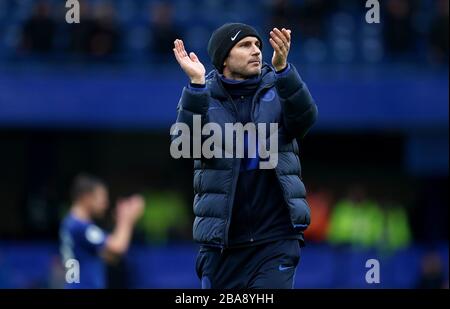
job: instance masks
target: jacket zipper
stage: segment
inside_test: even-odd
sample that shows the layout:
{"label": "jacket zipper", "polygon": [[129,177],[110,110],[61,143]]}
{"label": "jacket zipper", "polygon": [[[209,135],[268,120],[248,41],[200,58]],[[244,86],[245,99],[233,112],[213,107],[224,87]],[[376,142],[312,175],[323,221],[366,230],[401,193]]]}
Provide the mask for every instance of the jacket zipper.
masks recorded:
{"label": "jacket zipper", "polygon": [[[234,202],[234,197],[237,183],[238,177],[235,177],[236,170],[240,169],[241,160],[234,158],[232,173],[233,184],[232,185],[232,191],[228,203],[228,210],[227,221],[226,226],[224,230],[224,245],[222,246],[221,253],[222,254],[225,248],[228,247],[228,236],[231,218],[232,216],[232,210]],[[231,103],[235,119],[238,119],[238,112],[234,102],[232,98],[224,88],[220,80],[218,80],[218,83],[223,92],[227,95],[228,99]],[[235,162],[238,161],[238,163]]]}
{"label": "jacket zipper", "polygon": [[[281,189],[283,194],[283,198],[285,201],[287,206],[289,207],[288,199],[287,199],[285,195],[285,191],[282,185],[281,184],[280,177],[279,179],[279,174],[276,167],[274,168],[276,176],[276,177]],[[272,83],[268,85],[267,86],[260,89],[261,90],[273,87],[274,83]],[[253,114],[252,112],[252,116],[253,118]],[[259,90],[258,93],[260,92]],[[254,123],[253,119],[252,120]],[[256,99],[256,96],[255,97]],[[297,158],[298,160],[298,157]]]}
{"label": "jacket zipper", "polygon": [[[228,248],[228,237],[231,220],[232,215],[232,211],[234,203],[234,198],[238,177],[235,177],[236,170],[240,169],[241,160],[239,159],[237,164],[233,164],[233,169],[232,174],[233,182],[232,191],[230,196],[228,208],[229,210],[228,214],[227,223],[224,232],[224,245],[221,250],[221,255],[227,246]],[[273,85],[273,83],[265,86],[257,90],[254,97],[252,101],[251,115],[251,120],[254,124],[254,109],[256,100],[261,92],[265,89],[271,88]],[[229,100],[231,101],[235,115],[235,118],[238,119],[238,114],[237,109],[232,98],[224,88],[219,80],[219,84],[224,93],[226,93]]]}

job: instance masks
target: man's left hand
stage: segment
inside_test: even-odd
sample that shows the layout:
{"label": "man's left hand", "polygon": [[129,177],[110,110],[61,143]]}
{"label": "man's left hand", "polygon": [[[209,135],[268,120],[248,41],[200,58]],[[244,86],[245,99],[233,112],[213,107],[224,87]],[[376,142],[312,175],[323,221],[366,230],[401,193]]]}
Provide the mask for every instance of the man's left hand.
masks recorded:
{"label": "man's left hand", "polygon": [[283,28],[280,31],[278,28],[274,28],[270,33],[270,37],[269,41],[274,50],[272,61],[273,66],[277,72],[283,70],[287,65],[287,58],[289,53],[291,40],[291,30]]}

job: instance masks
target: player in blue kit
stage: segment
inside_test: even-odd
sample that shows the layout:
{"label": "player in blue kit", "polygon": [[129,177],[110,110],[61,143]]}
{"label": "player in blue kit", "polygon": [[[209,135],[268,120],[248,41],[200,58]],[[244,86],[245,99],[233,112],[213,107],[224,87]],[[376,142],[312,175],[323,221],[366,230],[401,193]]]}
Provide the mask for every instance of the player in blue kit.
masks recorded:
{"label": "player in blue kit", "polygon": [[94,177],[86,175],[80,175],[75,178],[72,189],[72,205],[69,213],[62,222],[60,230],[61,249],[64,265],[73,265],[74,261],[78,266],[79,273],[75,280],[68,280],[66,275],[65,288],[74,289],[106,288],[106,267],[105,262],[113,262],[127,251],[135,223],[142,214],[144,207],[144,199],[138,195],[118,201],[116,212],[117,222],[114,230],[109,235],[92,221],[103,217],[108,207],[109,201],[107,187],[102,181]]}

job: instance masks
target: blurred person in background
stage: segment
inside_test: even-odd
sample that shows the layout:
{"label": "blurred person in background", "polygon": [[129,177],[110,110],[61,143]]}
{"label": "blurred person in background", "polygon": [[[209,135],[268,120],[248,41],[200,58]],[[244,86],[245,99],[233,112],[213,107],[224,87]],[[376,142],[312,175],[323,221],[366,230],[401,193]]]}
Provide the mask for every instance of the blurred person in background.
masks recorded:
{"label": "blurred person in background", "polygon": [[25,22],[23,26],[21,48],[26,51],[38,53],[49,53],[53,48],[56,29],[56,23],[51,14],[51,7],[49,3],[43,0],[36,3],[33,9],[33,13]]}
{"label": "blurred person in background", "polygon": [[65,287],[69,289],[88,288],[106,288],[106,267],[105,262],[114,262],[128,250],[134,226],[136,222],[142,214],[144,209],[144,202],[142,196],[136,195],[118,201],[116,211],[116,226],[112,233],[108,234],[95,224],[93,220],[102,218],[107,210],[109,202],[107,187],[102,181],[92,176],[81,174],[75,178],[71,191],[72,199],[72,205],[69,213],[62,222],[60,230],[61,250],[64,266],[69,259],[76,259],[79,264],[79,282],[66,282]]}
{"label": "blurred person in background", "polygon": [[94,23],[92,31],[89,35],[89,44],[88,51],[90,55],[99,58],[107,57],[114,55],[118,52],[120,44],[120,28],[117,22],[115,8],[110,2],[100,2],[94,9]]}
{"label": "blurred person in background", "polygon": [[[301,179],[297,139],[302,139],[317,119],[317,107],[306,85],[302,80],[293,64],[288,62],[291,39],[291,30],[274,28],[270,33],[269,41],[273,49],[272,67],[263,62],[262,48],[263,40],[253,27],[240,23],[227,23],[214,31],[208,43],[208,53],[216,69],[205,78],[205,68],[194,52],[187,53],[182,40],[175,40],[173,50],[177,61],[190,80],[190,84],[184,88],[178,108],[177,123],[192,125],[194,114],[217,124],[224,128],[225,124],[278,123],[278,147],[279,164],[269,169],[261,169],[259,156],[252,157],[244,146],[245,158],[218,158],[194,160],[194,179],[195,187],[194,212],[195,216],[193,234],[195,241],[202,245],[197,259],[196,270],[203,288],[293,288],[294,277],[300,258],[300,248],[304,243],[303,233],[310,223],[310,211],[306,199],[306,191]],[[248,131],[244,138],[244,144],[248,142]]]}
{"label": "blurred person in background", "polygon": [[143,195],[146,201],[152,200],[151,206],[145,208],[142,218],[139,222],[138,228],[141,233],[145,233],[146,240],[152,243],[162,244],[178,240],[190,240],[192,232],[191,221],[189,210],[186,206],[185,202],[176,191],[152,191],[150,192],[144,192]]}
{"label": "blurred person in background", "polygon": [[69,28],[70,44],[69,48],[71,52],[79,54],[89,54],[90,50],[91,41],[93,40],[94,31],[96,26],[96,22],[93,18],[93,12],[91,4],[88,0],[80,0],[80,23],[71,24]]}
{"label": "blurred person in background", "polygon": [[442,259],[438,252],[434,251],[428,251],[422,256],[421,263],[421,272],[417,288],[424,289],[435,289],[448,288],[448,284],[445,280],[444,272],[442,263],[443,263]]}
{"label": "blurred person in background", "polygon": [[301,33],[303,38],[324,38],[326,29],[326,21],[328,14],[335,4],[333,0],[333,2],[322,0],[307,0],[302,2],[302,6],[298,9],[299,13],[298,19]]}
{"label": "blurred person in background", "polygon": [[181,34],[180,30],[176,27],[173,15],[174,15],[174,9],[172,3],[158,2],[151,6],[150,17],[150,50],[153,55],[157,57],[157,60],[167,61],[172,58],[168,57],[172,53],[173,43]]}
{"label": "blurred person in background", "polygon": [[430,30],[429,41],[430,39],[431,57],[433,62],[440,63],[446,63],[448,66],[449,58],[449,0],[437,0],[436,3],[436,16],[433,18]]}
{"label": "blurred person in background", "polygon": [[293,5],[291,1],[287,0],[274,0],[270,3],[270,7],[269,9],[271,13],[269,24],[270,28],[276,27],[276,26],[281,24],[286,26],[294,31],[296,30],[296,25],[295,23],[296,19],[295,15],[298,9]]}
{"label": "blurred person in background", "polygon": [[398,203],[397,204],[392,198],[391,200],[383,201],[382,204],[384,216],[384,225],[383,223],[384,231],[384,237],[381,245],[381,249],[387,250],[389,252],[394,252],[401,249],[406,248],[410,245],[412,240],[411,231],[408,215],[406,210],[404,206]]}
{"label": "blurred person in background", "polygon": [[373,247],[381,243],[383,235],[384,219],[384,215],[379,204],[367,197],[366,190],[361,184],[352,184],[349,188],[346,196],[337,202],[332,212],[328,232],[328,239],[332,244],[339,245],[351,245],[357,247]]}
{"label": "blurred person in background", "polygon": [[309,240],[320,243],[326,241],[329,226],[330,216],[330,210],[332,203],[332,196],[330,192],[326,189],[322,188],[310,188],[308,193],[307,200],[310,206],[311,210],[311,218],[313,218],[309,227],[305,232],[305,237]]}
{"label": "blurred person in background", "polygon": [[401,58],[412,54],[416,49],[418,34],[413,25],[413,7],[411,1],[407,0],[390,0],[386,2],[386,15],[383,20],[383,34],[385,47],[388,54],[398,60],[405,60]]}

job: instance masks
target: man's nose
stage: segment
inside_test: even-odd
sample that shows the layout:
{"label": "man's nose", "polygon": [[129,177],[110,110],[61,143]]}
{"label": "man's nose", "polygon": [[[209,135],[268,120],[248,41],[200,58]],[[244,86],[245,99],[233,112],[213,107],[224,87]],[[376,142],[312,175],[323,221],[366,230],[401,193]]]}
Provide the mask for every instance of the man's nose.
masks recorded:
{"label": "man's nose", "polygon": [[261,52],[258,46],[256,45],[253,46],[252,56],[260,56],[258,55],[262,53]]}

